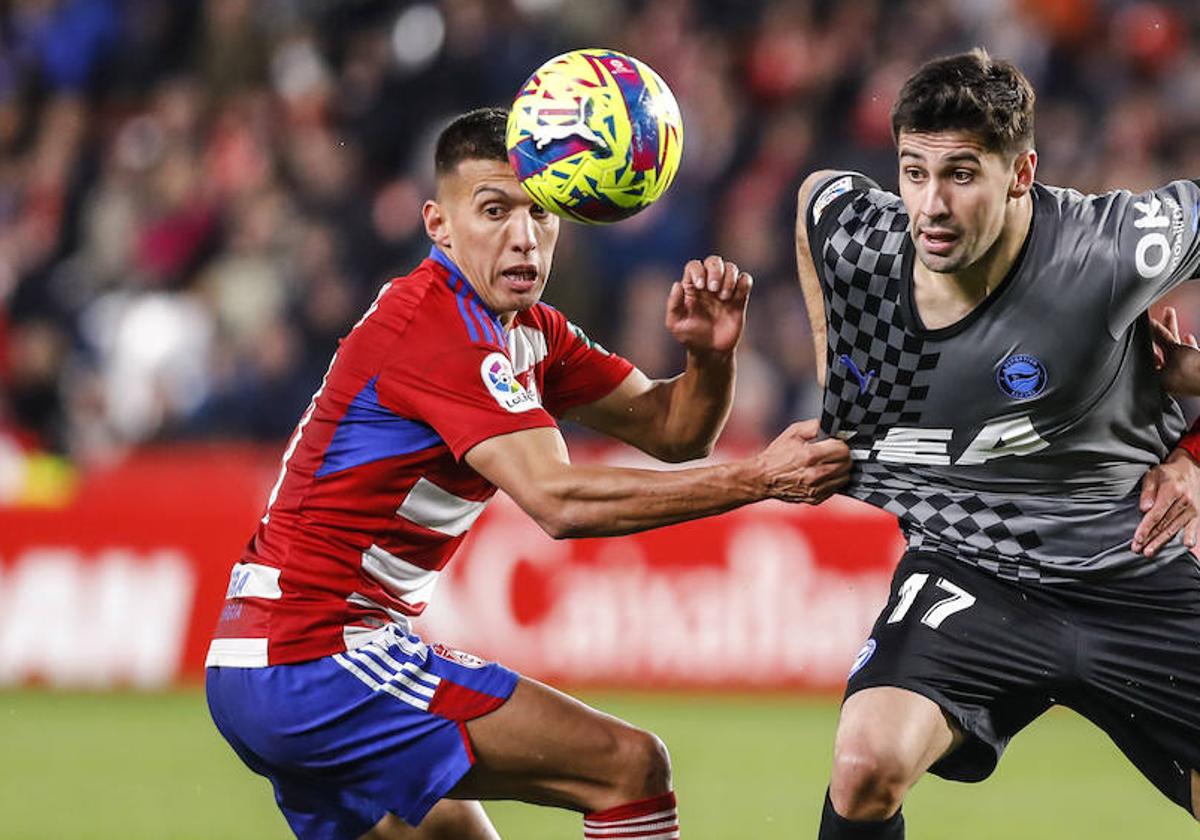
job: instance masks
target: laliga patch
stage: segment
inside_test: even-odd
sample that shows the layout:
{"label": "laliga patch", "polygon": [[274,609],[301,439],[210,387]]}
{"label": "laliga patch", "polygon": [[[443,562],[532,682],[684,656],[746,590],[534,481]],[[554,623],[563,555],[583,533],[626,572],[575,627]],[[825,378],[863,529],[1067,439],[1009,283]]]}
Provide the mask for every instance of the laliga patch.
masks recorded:
{"label": "laliga patch", "polygon": [[853,677],[871,659],[877,648],[877,643],[875,639],[869,638],[858,652],[856,656],[848,676]]}
{"label": "laliga patch", "polygon": [[474,669],[479,669],[486,666],[487,662],[481,658],[467,652],[445,646],[439,643],[436,643],[431,646],[432,651],[440,657],[456,663],[464,667]]}
{"label": "laliga patch", "polygon": [[1025,400],[1034,398],[1042,393],[1048,380],[1045,366],[1035,357],[1023,353],[1007,357],[999,366],[996,376],[997,385],[1003,393],[1015,400]]}
{"label": "laliga patch", "polygon": [[510,412],[519,413],[539,407],[540,403],[535,393],[531,390],[526,388],[517,380],[508,357],[502,353],[494,352],[486,356],[481,365],[481,377],[486,388],[501,407]]}
{"label": "laliga patch", "polygon": [[850,190],[852,185],[852,176],[847,175],[835,180],[824,188],[813,204],[812,209],[814,225],[818,220],[825,208],[837,198]]}

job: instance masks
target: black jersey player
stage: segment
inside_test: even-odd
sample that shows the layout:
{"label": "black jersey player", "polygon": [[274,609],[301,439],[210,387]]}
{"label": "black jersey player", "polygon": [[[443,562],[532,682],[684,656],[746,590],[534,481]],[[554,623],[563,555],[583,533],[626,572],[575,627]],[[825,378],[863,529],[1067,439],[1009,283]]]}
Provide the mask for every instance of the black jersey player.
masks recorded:
{"label": "black jersey player", "polygon": [[1200,572],[1182,539],[1168,540],[1194,512],[1185,498],[1154,504],[1163,470],[1194,483],[1197,464],[1175,446],[1184,428],[1182,414],[1157,374],[1147,307],[1176,284],[1196,276],[1200,265],[1200,183],[1182,179],[1150,192],[1086,195],[1034,181],[1033,90],[1018,68],[977,51],[929,62],[906,82],[892,115],[899,160],[899,196],[854,172],[815,172],[801,189],[797,223],[799,270],[824,376],[823,431],[848,441],[855,462],[848,494],[895,513],[908,542],[886,605],[853,667],[836,739],[833,772],[819,838],[900,838],[904,830],[900,807],[906,792],[926,770],[956,780],[979,781],[990,775],[1009,739],[1054,703],[1071,707],[1099,725],[1158,789],[1184,808],[1200,814]]}

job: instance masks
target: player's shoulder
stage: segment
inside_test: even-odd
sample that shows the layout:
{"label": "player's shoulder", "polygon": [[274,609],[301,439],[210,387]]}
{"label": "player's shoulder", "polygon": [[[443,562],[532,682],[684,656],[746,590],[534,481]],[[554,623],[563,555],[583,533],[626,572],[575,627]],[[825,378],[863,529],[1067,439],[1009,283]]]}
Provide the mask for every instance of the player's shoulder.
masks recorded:
{"label": "player's shoulder", "polygon": [[[1164,215],[1180,215],[1185,205],[1200,202],[1200,182],[1181,178],[1150,190],[1138,191],[1122,188],[1096,193],[1085,193],[1072,188],[1035,183],[1034,192],[1041,214],[1054,216],[1066,224],[1075,223],[1085,225],[1094,233],[1118,227],[1127,215],[1154,217],[1164,206],[1173,213]],[[1196,211],[1200,215],[1200,204]]]}
{"label": "player's shoulder", "polygon": [[494,348],[505,346],[504,328],[463,276],[432,255],[408,274],[391,280],[390,287],[381,298],[382,308],[386,310],[389,325],[401,329],[427,352],[438,352],[450,345],[473,344]]}
{"label": "player's shoulder", "polygon": [[540,300],[533,306],[526,310],[519,312],[515,319],[515,323],[521,325],[539,329],[554,329],[567,322],[566,318],[556,307]]}
{"label": "player's shoulder", "polygon": [[1079,223],[1087,225],[1093,230],[1103,227],[1106,220],[1127,201],[1131,194],[1129,190],[1117,189],[1099,193],[1084,193],[1078,189],[1035,182],[1032,192],[1039,216],[1053,218],[1064,224]]}
{"label": "player's shoulder", "polygon": [[889,219],[897,213],[904,213],[903,206],[898,196],[881,189],[876,181],[859,172],[842,170],[827,170],[815,174],[806,180],[808,199],[805,211],[810,229],[844,224],[852,219],[860,223],[873,224],[882,219]]}

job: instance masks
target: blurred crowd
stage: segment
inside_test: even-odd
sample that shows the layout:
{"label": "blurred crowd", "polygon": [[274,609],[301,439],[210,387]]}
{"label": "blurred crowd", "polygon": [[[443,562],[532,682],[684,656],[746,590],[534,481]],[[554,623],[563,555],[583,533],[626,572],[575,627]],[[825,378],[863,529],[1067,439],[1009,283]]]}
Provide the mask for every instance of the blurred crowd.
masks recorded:
{"label": "blurred crowd", "polygon": [[[684,159],[677,181],[658,206],[606,229],[565,224],[547,298],[597,339],[655,375],[674,373],[682,359],[662,326],[667,290],[687,259],[719,252],[755,274],[749,329],[739,360],[738,401],[728,434],[733,441],[756,441],[818,406],[807,321],[795,279],[792,233],[796,187],[817,167],[854,167],[893,189],[896,179],[888,110],[903,78],[927,58],[980,45],[1021,65],[1038,88],[1039,179],[1094,192],[1118,186],[1144,188],[1200,172],[1200,3],[1111,0],[648,0],[12,0],[0,6],[0,448],[58,453],[78,464],[105,463],[142,444],[183,439],[283,440],[317,386],[336,344],[385,280],[414,266],[428,251],[418,209],[432,189],[432,142],[449,117],[476,106],[509,103],[524,78],[547,57],[578,46],[608,46],[630,52],[652,65],[674,89],[685,119]],[[1177,293],[1185,328],[1200,329],[1200,297]]]}

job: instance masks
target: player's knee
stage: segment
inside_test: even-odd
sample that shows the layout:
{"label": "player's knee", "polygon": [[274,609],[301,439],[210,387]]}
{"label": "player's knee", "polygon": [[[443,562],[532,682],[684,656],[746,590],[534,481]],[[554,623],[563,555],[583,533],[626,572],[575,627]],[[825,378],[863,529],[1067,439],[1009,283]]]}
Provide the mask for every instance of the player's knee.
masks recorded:
{"label": "player's knee", "polygon": [[619,769],[620,777],[619,784],[629,801],[665,793],[671,789],[671,767],[669,754],[665,745],[656,735],[647,731],[630,727],[622,733],[616,765]]}
{"label": "player's knee", "polygon": [[865,745],[838,748],[835,754],[830,789],[830,794],[835,810],[844,817],[855,820],[876,820],[889,818],[899,807],[912,783],[904,763],[897,757]]}

